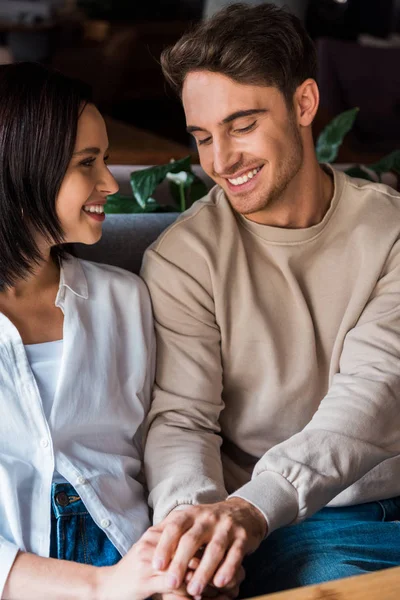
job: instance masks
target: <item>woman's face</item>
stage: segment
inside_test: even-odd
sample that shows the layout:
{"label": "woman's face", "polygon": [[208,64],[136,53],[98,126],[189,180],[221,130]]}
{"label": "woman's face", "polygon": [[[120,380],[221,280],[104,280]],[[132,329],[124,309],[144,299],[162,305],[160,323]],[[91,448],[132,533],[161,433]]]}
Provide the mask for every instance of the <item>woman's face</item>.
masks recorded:
{"label": "woman's face", "polygon": [[105,218],[104,211],[107,196],[118,191],[118,185],[108,169],[106,164],[108,148],[108,139],[104,120],[95,106],[88,104],[84,109],[78,121],[77,136],[73,155],[62,183],[56,202],[56,211],[64,233],[66,243],[78,242],[86,244],[93,244],[100,239],[102,231],[102,224]]}

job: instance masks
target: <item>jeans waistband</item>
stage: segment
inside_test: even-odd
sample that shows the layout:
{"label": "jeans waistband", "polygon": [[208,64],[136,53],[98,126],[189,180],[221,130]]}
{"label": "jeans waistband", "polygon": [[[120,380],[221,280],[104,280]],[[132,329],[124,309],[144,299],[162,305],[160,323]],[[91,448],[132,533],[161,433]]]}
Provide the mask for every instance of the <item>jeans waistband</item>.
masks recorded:
{"label": "jeans waistband", "polygon": [[62,482],[64,483],[52,483],[51,494],[52,518],[57,519],[61,517],[89,514],[83,502],[73,486],[71,484]]}

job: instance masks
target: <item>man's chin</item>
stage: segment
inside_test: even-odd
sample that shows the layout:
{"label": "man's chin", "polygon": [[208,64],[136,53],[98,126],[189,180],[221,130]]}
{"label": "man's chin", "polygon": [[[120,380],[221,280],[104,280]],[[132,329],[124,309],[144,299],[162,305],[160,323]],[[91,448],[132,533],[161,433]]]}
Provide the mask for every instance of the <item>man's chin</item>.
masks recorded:
{"label": "man's chin", "polygon": [[225,189],[225,194],[231,206],[236,212],[245,217],[250,217],[248,216],[254,215],[264,210],[268,204],[268,200],[259,200],[253,199],[244,195],[240,198],[239,196],[230,196],[228,192]]}

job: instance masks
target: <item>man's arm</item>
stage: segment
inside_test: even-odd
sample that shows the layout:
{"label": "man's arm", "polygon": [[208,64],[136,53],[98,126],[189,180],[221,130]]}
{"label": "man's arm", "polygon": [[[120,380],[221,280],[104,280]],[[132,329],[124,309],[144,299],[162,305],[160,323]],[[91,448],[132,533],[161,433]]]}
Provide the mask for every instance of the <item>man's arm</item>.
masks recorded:
{"label": "man's arm", "polygon": [[175,506],[215,502],[227,498],[223,477],[220,452],[219,417],[224,405],[221,398],[222,388],[222,375],[219,327],[215,321],[214,304],[207,276],[203,271],[201,284],[182,269],[151,249],[146,252],[142,273],[151,294],[155,318],[157,339],[156,381],[153,402],[147,421],[148,432],[145,450],[145,470],[150,493],[149,501],[154,510],[154,522],[160,522]]}
{"label": "man's arm", "polygon": [[[156,530],[162,533],[153,564],[155,568],[166,568],[179,544],[170,573],[177,586],[182,583],[189,561],[203,544],[208,544],[201,561],[200,576],[205,567],[223,558],[221,552],[228,540],[231,550],[225,574],[214,582],[220,588],[234,581],[245,553],[256,548],[266,533],[266,519],[251,503],[238,499],[220,502],[228,497],[224,485],[220,453],[219,418],[222,408],[222,372],[219,328],[215,320],[214,300],[205,261],[190,253],[191,272],[196,274],[196,280],[184,269],[169,261],[152,248],[146,252],[142,274],[151,292],[157,333],[157,369],[154,399],[147,422],[148,432],[145,450],[146,475],[150,491],[150,503],[155,512]],[[210,511],[215,517],[210,527],[209,521]],[[186,531],[191,533],[178,543]]]}
{"label": "man's arm", "polygon": [[295,522],[299,522],[324,506],[345,489],[360,479],[378,464],[400,453],[400,241],[393,247],[373,292],[357,323],[346,335],[340,358],[340,371],[332,377],[330,388],[310,422],[302,431],[269,450],[255,466],[252,480],[233,495],[246,499],[255,498],[258,508],[266,513],[270,531],[276,528],[275,516],[279,513],[279,502],[284,502],[289,497],[282,484],[282,492],[275,502],[261,490],[268,490],[269,483],[278,473],[296,490],[298,498],[298,514]]}

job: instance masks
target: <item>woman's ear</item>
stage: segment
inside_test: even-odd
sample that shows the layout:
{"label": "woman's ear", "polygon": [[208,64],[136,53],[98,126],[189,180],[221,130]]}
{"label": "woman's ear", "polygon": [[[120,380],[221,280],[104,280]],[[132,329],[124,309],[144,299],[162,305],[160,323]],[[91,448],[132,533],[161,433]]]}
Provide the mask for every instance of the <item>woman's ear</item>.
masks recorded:
{"label": "woman's ear", "polygon": [[297,117],[297,121],[300,126],[306,127],[311,125],[318,109],[319,103],[319,90],[316,81],[313,79],[309,78],[302,83],[296,90],[294,96],[294,105]]}

